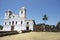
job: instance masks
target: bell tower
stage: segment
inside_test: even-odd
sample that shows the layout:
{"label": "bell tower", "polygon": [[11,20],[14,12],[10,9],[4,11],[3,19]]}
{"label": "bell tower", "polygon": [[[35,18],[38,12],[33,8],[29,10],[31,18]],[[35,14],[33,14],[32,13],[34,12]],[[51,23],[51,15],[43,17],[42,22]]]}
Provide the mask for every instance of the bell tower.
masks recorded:
{"label": "bell tower", "polygon": [[10,17],[12,14],[12,12],[9,8],[5,13],[5,19],[11,18]]}
{"label": "bell tower", "polygon": [[27,8],[23,7],[21,8],[19,13],[20,17],[26,18],[26,9]]}

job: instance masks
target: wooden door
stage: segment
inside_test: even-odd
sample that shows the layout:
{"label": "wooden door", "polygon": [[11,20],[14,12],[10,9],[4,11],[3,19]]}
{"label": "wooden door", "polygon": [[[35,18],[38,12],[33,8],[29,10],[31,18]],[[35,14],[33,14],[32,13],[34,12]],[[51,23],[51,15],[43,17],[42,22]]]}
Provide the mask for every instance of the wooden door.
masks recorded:
{"label": "wooden door", "polygon": [[11,31],[14,31],[14,26],[11,26]]}

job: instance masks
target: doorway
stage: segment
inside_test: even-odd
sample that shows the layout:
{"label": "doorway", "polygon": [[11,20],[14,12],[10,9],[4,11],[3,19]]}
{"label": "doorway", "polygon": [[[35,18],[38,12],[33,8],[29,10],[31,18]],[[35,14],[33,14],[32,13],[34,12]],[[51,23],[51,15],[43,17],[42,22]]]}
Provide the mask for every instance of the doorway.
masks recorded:
{"label": "doorway", "polygon": [[29,27],[26,27],[26,30],[29,30]]}
{"label": "doorway", "polygon": [[11,29],[11,31],[14,31],[14,26],[12,24]]}

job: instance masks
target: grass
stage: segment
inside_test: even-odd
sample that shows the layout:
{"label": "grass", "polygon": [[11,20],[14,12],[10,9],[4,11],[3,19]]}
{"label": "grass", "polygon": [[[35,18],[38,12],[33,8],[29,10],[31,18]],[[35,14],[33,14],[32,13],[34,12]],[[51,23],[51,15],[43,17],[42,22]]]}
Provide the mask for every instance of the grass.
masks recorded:
{"label": "grass", "polygon": [[60,40],[60,32],[28,32],[30,33],[25,33],[14,35],[7,36],[1,37],[0,36],[0,40]]}

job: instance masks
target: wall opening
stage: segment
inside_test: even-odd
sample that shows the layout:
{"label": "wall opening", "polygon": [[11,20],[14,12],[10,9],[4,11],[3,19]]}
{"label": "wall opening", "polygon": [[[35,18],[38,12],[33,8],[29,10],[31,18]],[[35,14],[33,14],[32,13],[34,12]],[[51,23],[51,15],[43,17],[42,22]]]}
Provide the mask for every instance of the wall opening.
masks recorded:
{"label": "wall opening", "polygon": [[29,26],[28,27],[27,25],[26,30],[29,30]]}
{"label": "wall opening", "polygon": [[14,31],[14,25],[11,26],[11,31]]}

